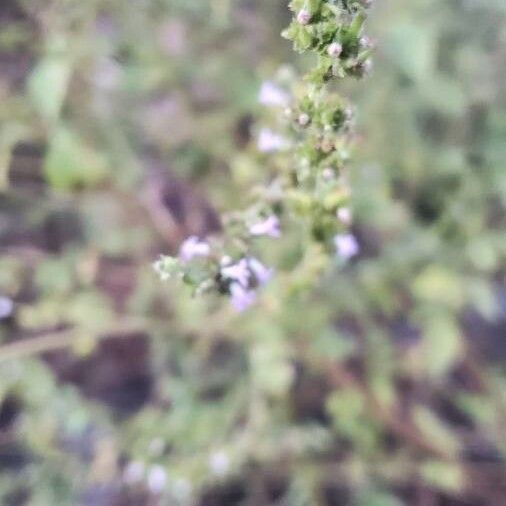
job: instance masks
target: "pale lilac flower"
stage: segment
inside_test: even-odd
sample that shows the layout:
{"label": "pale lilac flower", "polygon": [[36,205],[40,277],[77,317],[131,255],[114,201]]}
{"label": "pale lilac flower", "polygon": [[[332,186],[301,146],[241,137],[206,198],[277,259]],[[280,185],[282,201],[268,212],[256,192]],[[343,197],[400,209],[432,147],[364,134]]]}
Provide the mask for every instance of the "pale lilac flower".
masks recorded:
{"label": "pale lilac flower", "polygon": [[238,262],[221,268],[221,275],[227,279],[231,280],[237,283],[243,287],[248,287],[249,281],[251,274],[248,264],[247,260],[244,258]]}
{"label": "pale lilac flower", "polygon": [[265,106],[273,106],[286,107],[289,102],[289,95],[281,88],[272,82],[270,81],[265,81],[261,86],[258,99],[261,104]]}
{"label": "pale lilac flower", "polygon": [[286,138],[281,135],[276,133],[269,129],[265,128],[260,131],[257,145],[260,152],[269,153],[282,150],[288,148],[288,142]]}
{"label": "pale lilac flower", "polygon": [[274,269],[267,267],[254,257],[250,257],[248,260],[250,268],[256,278],[258,283],[261,285],[268,283],[271,280],[274,273]]}
{"label": "pale lilac flower", "polygon": [[359,253],[360,249],[359,245],[355,237],[351,234],[337,234],[334,239],[335,244],[338,255],[345,260],[349,260],[351,258],[355,256]]}
{"label": "pale lilac flower", "polygon": [[342,46],[341,44],[337,42],[333,42],[328,46],[327,51],[328,55],[331,57],[336,58],[340,56],[342,52]]}
{"label": "pale lilac flower", "polygon": [[0,320],[8,318],[12,313],[14,309],[14,305],[13,301],[9,298],[4,296],[0,296]]}
{"label": "pale lilac flower", "polygon": [[307,113],[301,113],[299,116],[297,122],[298,120],[299,125],[303,127],[307,126],[310,122],[311,118],[310,117]]}
{"label": "pale lilac flower", "polygon": [[225,476],[228,472],[230,468],[230,459],[227,454],[223,451],[217,451],[212,454],[209,459],[209,466],[212,473],[216,476],[221,477]]}
{"label": "pale lilac flower", "polygon": [[257,236],[262,235],[266,235],[270,237],[277,238],[281,237],[280,223],[278,217],[275,215],[271,215],[264,220],[253,225],[249,227],[250,234]]}
{"label": "pale lilac flower", "polygon": [[328,167],[322,171],[322,176],[325,181],[331,181],[335,179],[335,172],[332,168]]}
{"label": "pale lilac flower", "polygon": [[359,44],[362,49],[366,49],[372,46],[372,45],[371,41],[369,37],[364,35],[359,40]]}
{"label": "pale lilac flower", "polygon": [[242,312],[249,308],[256,300],[256,294],[253,290],[249,290],[237,282],[233,282],[230,286],[231,301],[234,307],[238,312]]}
{"label": "pale lilac flower", "polygon": [[182,243],[179,253],[181,259],[185,261],[189,261],[195,257],[205,257],[209,256],[211,250],[209,245],[206,241],[202,241],[196,236],[191,236]]}
{"label": "pale lilac flower", "polygon": [[155,494],[159,494],[165,489],[167,481],[167,474],[164,468],[158,465],[155,465],[150,468],[147,478],[147,486],[151,493]]}
{"label": "pale lilac flower", "polygon": [[347,225],[351,224],[352,220],[352,213],[350,209],[346,207],[342,207],[338,209],[337,214],[338,219],[343,223]]}
{"label": "pale lilac flower", "polygon": [[297,22],[302,25],[307,25],[310,21],[312,16],[311,15],[310,11],[306,9],[302,9],[298,12],[297,17]]}

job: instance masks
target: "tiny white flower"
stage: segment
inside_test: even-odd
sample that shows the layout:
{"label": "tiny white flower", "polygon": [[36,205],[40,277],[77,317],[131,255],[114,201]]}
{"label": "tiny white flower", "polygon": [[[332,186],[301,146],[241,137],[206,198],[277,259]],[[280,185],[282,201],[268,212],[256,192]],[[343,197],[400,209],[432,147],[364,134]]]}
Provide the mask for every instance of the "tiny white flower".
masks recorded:
{"label": "tiny white flower", "polygon": [[270,81],[265,81],[261,86],[259,94],[259,101],[262,105],[269,106],[273,106],[286,107],[289,102],[289,95],[280,87]]}
{"label": "tiny white flower", "polygon": [[266,153],[270,153],[286,149],[289,145],[287,139],[281,135],[276,133],[269,129],[265,128],[260,131],[257,144],[259,151]]}
{"label": "tiny white flower", "polygon": [[325,181],[331,181],[335,179],[335,173],[333,169],[329,167],[326,167],[322,172],[322,176]]}
{"label": "tiny white flower", "polygon": [[327,51],[328,55],[333,58],[336,58],[340,56],[342,52],[342,46],[341,44],[337,42],[333,42],[328,46]]}
{"label": "tiny white flower", "polygon": [[155,494],[159,494],[165,489],[167,482],[167,474],[165,470],[162,466],[158,465],[153,465],[150,469],[148,473],[147,480],[147,486],[151,493]]}
{"label": "tiny white flower", "polygon": [[227,475],[230,468],[230,460],[227,454],[223,451],[218,451],[213,453],[210,457],[209,462],[209,466],[212,473],[217,476],[220,477]]}
{"label": "tiny white flower", "polygon": [[312,16],[311,15],[310,11],[306,9],[302,9],[298,12],[297,17],[297,22],[302,25],[307,25],[310,21]]}
{"label": "tiny white flower", "polygon": [[371,47],[371,41],[369,37],[367,36],[362,36],[359,41],[359,44],[361,48],[365,49]]}
{"label": "tiny white flower", "polygon": [[352,220],[352,213],[350,209],[346,207],[343,207],[338,209],[337,214],[338,219],[343,223],[347,225],[351,224]]}
{"label": "tiny white flower", "polygon": [[275,238],[280,238],[281,234],[279,219],[275,215],[271,215],[262,221],[255,224],[249,227],[249,232],[253,235],[257,236],[262,235],[266,235]]}
{"label": "tiny white flower", "polygon": [[227,255],[226,255],[222,257],[220,263],[221,266],[226,266],[231,264],[232,262],[233,261],[231,257]]}
{"label": "tiny white flower", "polygon": [[301,113],[298,118],[298,122],[300,126],[304,127],[308,125],[310,121],[311,118],[310,117],[307,113]]}
{"label": "tiny white flower", "polygon": [[189,261],[195,257],[208,257],[211,251],[210,246],[207,242],[201,240],[196,236],[191,236],[185,240],[180,247],[179,254],[181,259],[185,261]]}
{"label": "tiny white flower", "polygon": [[334,240],[337,252],[338,255],[345,260],[348,260],[358,254],[360,250],[360,248],[356,239],[352,234],[339,234],[335,236]]}

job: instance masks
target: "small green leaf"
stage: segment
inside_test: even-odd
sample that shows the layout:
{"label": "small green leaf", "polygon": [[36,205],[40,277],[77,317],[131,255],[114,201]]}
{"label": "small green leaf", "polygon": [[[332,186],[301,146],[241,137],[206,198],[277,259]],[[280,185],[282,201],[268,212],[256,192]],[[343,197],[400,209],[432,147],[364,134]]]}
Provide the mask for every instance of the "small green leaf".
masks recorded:
{"label": "small green leaf", "polygon": [[421,472],[424,479],[431,485],[448,492],[457,492],[462,490],[464,477],[461,469],[458,464],[438,461],[430,461],[422,465]]}
{"label": "small green leaf", "polygon": [[455,437],[450,428],[445,425],[442,420],[441,420],[428,409],[422,406],[417,406],[414,410],[413,414],[415,423],[418,428],[427,439],[429,441],[449,454],[455,455],[459,453],[460,444],[457,438]]}
{"label": "small green leaf", "polygon": [[37,111],[41,116],[50,121],[56,120],[59,116],[67,91],[71,75],[71,65],[69,59],[64,55],[57,53],[48,55],[37,64],[30,76],[28,84],[28,93]]}
{"label": "small green leaf", "polygon": [[457,361],[460,357],[461,351],[461,346],[460,331],[455,321],[450,316],[441,314],[428,317],[424,325],[424,343],[423,341],[427,369],[430,374],[436,376],[445,374]]}
{"label": "small green leaf", "polygon": [[96,184],[103,180],[107,173],[107,168],[104,158],[87,145],[74,133],[65,127],[61,127],[55,133],[50,145],[48,153],[46,157],[44,170],[47,178],[53,188],[67,190],[79,187],[88,187]]}

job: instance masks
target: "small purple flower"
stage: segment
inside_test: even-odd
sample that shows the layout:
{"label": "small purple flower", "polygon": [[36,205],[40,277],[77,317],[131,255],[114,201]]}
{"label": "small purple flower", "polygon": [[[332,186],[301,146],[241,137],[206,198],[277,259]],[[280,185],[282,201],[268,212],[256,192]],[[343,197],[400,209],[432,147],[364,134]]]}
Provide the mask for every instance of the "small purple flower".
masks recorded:
{"label": "small purple flower", "polygon": [[336,58],[340,56],[342,52],[342,46],[341,44],[337,42],[333,42],[328,46],[327,51],[328,55],[333,58]]}
{"label": "small purple flower", "polygon": [[289,102],[289,95],[281,88],[272,82],[270,81],[265,81],[262,85],[260,89],[259,96],[259,101],[262,105],[267,106],[273,106],[286,107]]}
{"label": "small purple flower", "polygon": [[244,258],[238,262],[234,264],[223,266],[221,269],[221,275],[225,278],[231,280],[236,283],[245,288],[247,288],[249,284],[249,280],[251,275],[248,264],[247,260]]}
{"label": "small purple flower", "polygon": [[266,153],[270,153],[286,149],[288,146],[288,142],[286,138],[276,133],[269,129],[265,128],[260,131],[257,144],[259,151]]}
{"label": "small purple flower", "polygon": [[351,258],[355,256],[359,253],[360,249],[359,245],[356,239],[353,235],[348,233],[349,234],[339,234],[335,236],[334,240],[337,252],[338,255],[345,260],[349,260]]}
{"label": "small purple flower", "polygon": [[278,238],[281,236],[280,223],[278,217],[275,215],[271,215],[262,221],[250,226],[249,230],[250,234],[255,236],[264,235],[274,238]]}
{"label": "small purple flower", "polygon": [[311,20],[312,16],[309,10],[305,9],[301,9],[297,14],[297,22],[302,25],[308,25]]}
{"label": "small purple flower", "polygon": [[215,476],[222,477],[226,475],[229,471],[231,462],[229,456],[223,451],[218,451],[210,455],[209,461],[209,466],[212,472]]}
{"label": "small purple flower", "polygon": [[231,301],[234,307],[237,311],[242,312],[249,308],[256,300],[256,294],[253,290],[249,290],[237,282],[233,282],[230,286]]}
{"label": "small purple flower", "polygon": [[147,480],[147,485],[149,490],[154,494],[161,494],[165,488],[167,483],[167,474],[165,470],[161,465],[155,465],[151,467],[148,473]]}
{"label": "small purple flower", "polygon": [[10,317],[13,312],[14,308],[14,304],[12,300],[9,298],[4,296],[0,296],[0,320]]}
{"label": "small purple flower", "polygon": [[260,261],[253,257],[248,258],[249,266],[251,270],[255,276],[258,284],[263,285],[267,283],[271,280],[274,273],[274,268],[269,268],[262,264]]}
{"label": "small purple flower", "polygon": [[196,257],[205,257],[209,256],[210,252],[210,247],[208,243],[204,241],[200,241],[197,236],[191,236],[185,240],[180,247],[179,254],[180,258],[184,261],[189,261]]}

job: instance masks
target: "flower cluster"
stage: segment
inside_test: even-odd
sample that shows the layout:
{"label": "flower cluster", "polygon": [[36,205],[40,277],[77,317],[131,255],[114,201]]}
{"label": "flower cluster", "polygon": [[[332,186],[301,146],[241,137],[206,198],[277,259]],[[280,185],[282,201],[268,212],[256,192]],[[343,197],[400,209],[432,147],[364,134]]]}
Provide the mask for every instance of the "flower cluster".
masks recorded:
{"label": "flower cluster", "polygon": [[278,166],[283,167],[276,176],[277,197],[259,198],[251,207],[240,213],[231,214],[226,220],[224,234],[219,238],[200,238],[192,236],[181,245],[178,257],[162,256],[154,266],[163,280],[176,275],[197,292],[213,291],[228,295],[234,307],[241,312],[256,300],[257,289],[269,281],[274,270],[265,266],[254,255],[254,240],[261,236],[277,239],[282,236],[282,222],[291,218],[306,231],[309,239],[322,244],[328,250],[345,262],[359,253],[359,244],[349,230],[352,219],[350,207],[350,191],[347,175],[353,131],[353,110],[347,102],[331,88],[332,81],[350,76],[360,78],[370,72],[372,44],[363,33],[366,11],[372,2],[368,0],[293,0],[289,5],[295,16],[283,36],[293,42],[296,51],[315,53],[316,65],[301,83],[291,89],[272,81],[265,82],[260,89],[259,100],[262,105],[282,110],[287,132],[281,132],[267,127],[260,130],[257,140],[258,151],[273,156],[289,157],[289,161]]}

